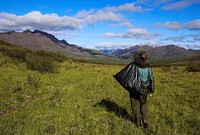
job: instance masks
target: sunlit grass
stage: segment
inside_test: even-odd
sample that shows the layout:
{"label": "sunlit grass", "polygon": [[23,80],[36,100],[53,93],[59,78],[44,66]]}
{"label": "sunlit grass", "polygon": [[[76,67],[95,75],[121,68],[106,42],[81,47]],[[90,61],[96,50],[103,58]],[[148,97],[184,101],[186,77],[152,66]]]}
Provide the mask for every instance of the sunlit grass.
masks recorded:
{"label": "sunlit grass", "polygon": [[[58,73],[41,73],[29,70],[24,63],[15,64],[10,58],[0,55],[0,87],[1,105],[0,128],[1,134],[30,134],[28,135],[45,134],[101,134],[109,135],[111,134],[118,135],[125,134],[129,135],[134,134],[156,134],[161,135],[177,134],[181,135],[186,134],[200,134],[198,127],[200,127],[200,119],[199,92],[200,76],[199,72],[194,73],[185,71],[185,67],[180,67],[167,69],[157,68],[153,68],[156,84],[156,89],[153,97],[148,97],[148,111],[150,126],[148,129],[138,128],[120,112],[115,111],[125,110],[131,116],[130,102],[128,92],[122,88],[112,76],[124,67],[123,66],[73,62],[67,61],[60,63]],[[38,89],[27,83],[29,74],[34,79],[40,78]],[[105,105],[102,101],[109,103],[114,106]]]}

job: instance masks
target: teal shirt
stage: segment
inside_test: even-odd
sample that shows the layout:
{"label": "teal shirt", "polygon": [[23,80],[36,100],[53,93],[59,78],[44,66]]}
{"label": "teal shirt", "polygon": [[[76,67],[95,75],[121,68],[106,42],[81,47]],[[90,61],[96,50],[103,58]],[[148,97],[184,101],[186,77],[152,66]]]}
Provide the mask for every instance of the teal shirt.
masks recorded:
{"label": "teal shirt", "polygon": [[143,86],[147,86],[148,77],[148,73],[151,81],[150,88],[151,86],[151,93],[154,92],[154,78],[152,70],[149,66],[148,68],[138,68],[141,81]]}

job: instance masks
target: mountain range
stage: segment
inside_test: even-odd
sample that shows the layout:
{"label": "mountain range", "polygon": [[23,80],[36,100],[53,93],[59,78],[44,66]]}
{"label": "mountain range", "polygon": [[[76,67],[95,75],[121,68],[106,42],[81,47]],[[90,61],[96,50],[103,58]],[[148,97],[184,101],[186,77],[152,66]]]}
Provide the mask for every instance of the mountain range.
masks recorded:
{"label": "mountain range", "polygon": [[0,33],[0,40],[22,47],[24,47],[39,50],[43,50],[57,52],[61,52],[67,55],[67,56],[79,58],[91,58],[112,59],[119,59],[117,58],[124,59],[132,59],[134,55],[136,55],[141,51],[146,51],[148,54],[150,60],[155,60],[170,59],[188,57],[200,55],[200,50],[195,50],[191,49],[187,50],[184,48],[179,47],[175,45],[169,45],[158,47],[152,47],[147,45],[143,46],[136,45],[129,48],[124,49],[110,50],[101,50],[99,51],[91,49],[84,48],[77,45],[71,44],[64,40],[59,40],[54,36],[45,32],[38,30],[33,31],[27,30],[26,30],[22,32],[18,32],[12,31],[10,32]]}
{"label": "mountain range", "polygon": [[175,45],[169,45],[157,47],[152,47],[147,45],[141,46],[137,45],[132,47],[124,49],[110,50],[101,50],[102,52],[106,52],[110,54],[111,55],[116,56],[120,58],[127,59],[132,59],[134,55],[138,55],[140,51],[146,51],[150,60],[165,60],[179,58],[183,58],[195,56],[200,56],[200,50],[196,50],[190,49],[187,50],[184,48],[179,47]]}
{"label": "mountain range", "polygon": [[18,32],[12,31],[10,32],[0,33],[0,40],[4,41],[17,46],[28,48],[36,50],[43,50],[57,52],[61,52],[67,55],[67,56],[74,57],[82,58],[101,57],[105,58],[110,57],[110,56],[103,53],[99,51],[94,50],[80,47],[80,46],[72,44],[69,44],[67,41],[63,40],[59,40],[54,36],[45,32],[38,30],[33,31],[33,32],[29,30],[26,30],[22,32]]}

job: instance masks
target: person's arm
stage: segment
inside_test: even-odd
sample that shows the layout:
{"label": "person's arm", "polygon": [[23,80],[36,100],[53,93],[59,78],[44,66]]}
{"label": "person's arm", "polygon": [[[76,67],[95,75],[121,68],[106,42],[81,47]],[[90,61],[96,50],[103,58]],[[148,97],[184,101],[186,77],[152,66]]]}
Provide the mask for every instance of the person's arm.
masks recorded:
{"label": "person's arm", "polygon": [[151,68],[149,68],[150,74],[150,93],[154,93],[155,88],[154,77],[153,72]]}

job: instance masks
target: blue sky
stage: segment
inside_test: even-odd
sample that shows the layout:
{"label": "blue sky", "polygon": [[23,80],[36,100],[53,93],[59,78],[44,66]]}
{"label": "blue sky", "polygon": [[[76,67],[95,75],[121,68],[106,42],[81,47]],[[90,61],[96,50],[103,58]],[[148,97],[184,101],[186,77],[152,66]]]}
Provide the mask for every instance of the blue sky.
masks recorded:
{"label": "blue sky", "polygon": [[200,49],[200,0],[132,0],[115,0],[117,1],[109,0],[71,0],[73,1],[65,0],[27,0],[29,1],[21,0],[2,0],[0,6],[0,32],[15,31],[23,31],[27,29],[34,30],[36,29],[47,32],[54,35],[59,39],[64,39],[69,43],[78,45],[82,47],[96,49],[108,49],[125,48],[137,45],[149,45],[154,47],[172,44],[189,49]]}

